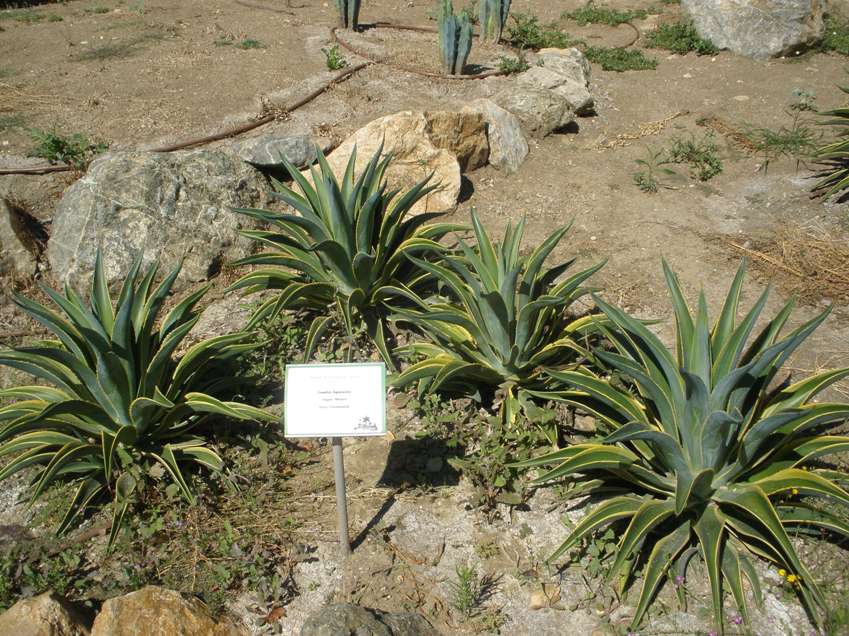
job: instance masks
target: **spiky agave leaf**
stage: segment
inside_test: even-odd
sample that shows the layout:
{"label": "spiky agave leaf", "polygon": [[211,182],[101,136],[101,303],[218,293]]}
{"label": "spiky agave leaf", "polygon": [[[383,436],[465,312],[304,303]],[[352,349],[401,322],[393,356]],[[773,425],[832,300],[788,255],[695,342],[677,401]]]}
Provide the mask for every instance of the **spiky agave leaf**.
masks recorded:
{"label": "spiky agave leaf", "polygon": [[581,339],[596,326],[599,316],[572,318],[567,312],[571,305],[590,291],[583,283],[604,264],[599,264],[561,279],[574,262],[570,260],[546,270],[544,263],[568,231],[568,225],[557,230],[529,255],[520,255],[520,249],[524,231],[524,219],[515,226],[508,225],[502,243],[493,243],[473,210],[471,217],[477,244],[474,248],[461,239],[456,253],[440,247],[441,259],[434,263],[410,257],[419,268],[431,273],[443,287],[444,296],[425,299],[407,290],[400,291],[416,305],[412,309],[397,308],[394,315],[422,330],[429,340],[398,349],[400,353],[422,358],[397,377],[393,384],[400,387],[417,381],[421,390],[474,394],[482,388],[505,389],[504,407],[515,416],[525,389],[545,390],[550,383],[542,370],[546,365],[561,366],[582,360],[586,352]]}
{"label": "spiky agave leaf", "polygon": [[[729,588],[746,622],[749,615],[742,581],[747,578],[754,589],[759,585],[750,557],[760,557],[798,576],[798,593],[814,621],[820,622],[817,608],[823,608],[823,595],[790,540],[787,530],[805,528],[849,535],[848,525],[814,504],[821,498],[849,506],[849,495],[838,482],[849,475],[819,467],[819,458],[849,449],[849,436],[827,433],[849,419],[849,404],[812,402],[817,393],[849,375],[849,368],[826,372],[774,389],[775,379],[785,361],[827,316],[828,310],[781,336],[793,306],[792,300],[752,338],[768,294],[766,290],[740,321],[737,317],[746,264],[741,264],[717,321],[710,326],[706,300],[701,294],[695,313],[687,306],[676,275],[663,263],[676,320],[676,349],[670,352],[644,324],[598,298],[597,303],[614,327],[606,331],[615,351],[599,351],[596,356],[609,368],[603,375],[586,368],[547,373],[571,391],[546,393],[596,415],[613,431],[600,442],[580,444],[522,464],[549,467],[537,480],[540,485],[561,478],[596,478],[603,502],[588,514],[551,558],[558,558],[595,531],[611,523],[626,524],[609,576],[631,580],[639,567],[643,568],[643,582],[632,627],[636,629],[664,580],[683,575],[694,553],[699,553],[708,573],[717,629],[723,630],[722,595]],[[611,372],[627,379],[627,387],[610,383]]]}
{"label": "spiky agave leaf", "polygon": [[177,267],[155,287],[156,264],[140,277],[140,259],[130,269],[114,306],[107,287],[102,261],[98,253],[88,302],[67,286],[64,295],[45,287],[44,291],[56,307],[51,309],[17,294],[13,299],[19,308],[53,332],[58,341],[53,345],[26,346],[0,351],[0,363],[34,375],[50,386],[21,386],[0,391],[0,397],[15,400],[0,409],[0,457],[13,456],[0,473],[0,480],[34,466],[31,495],[35,501],[51,484],[60,481],[80,484],[57,531],[65,532],[89,510],[112,498],[114,515],[110,546],[136,491],[138,477],[155,464],[161,464],[189,501],[194,497],[183,471],[196,465],[218,472],[224,467],[220,458],[194,431],[208,412],[240,419],[271,419],[262,411],[245,405],[219,402],[203,392],[222,389],[222,379],[215,376],[215,365],[254,346],[248,333],[231,334],[198,342],[177,359],[175,353],[200,316],[196,308],[206,289],[188,295],[162,317],[162,309],[181,267]]}
{"label": "spiky agave leaf", "polygon": [[437,188],[428,177],[405,192],[388,189],[385,175],[393,156],[384,154],[382,144],[360,173],[356,174],[357,152],[352,153],[340,182],[334,174],[323,154],[319,153],[318,168],[312,167],[309,181],[284,159],[283,164],[293,177],[301,194],[279,182],[276,197],[296,210],[296,214],[250,209],[234,210],[265,223],[273,229],[244,231],[244,235],[262,243],[267,250],[243,259],[234,264],[260,266],[233,283],[231,290],[243,289],[249,294],[270,290],[274,292],[253,314],[248,329],[286,309],[308,308],[320,313],[310,330],[312,343],[319,332],[327,327],[326,316],[331,305],[337,305],[350,335],[358,324],[365,323],[368,332],[388,364],[392,365],[384,337],[387,299],[396,297],[395,288],[416,289],[426,283],[429,276],[406,258],[438,247],[438,241],[449,232],[459,228],[457,224],[431,223],[440,213],[409,215],[415,204]]}
{"label": "spiky agave leaf", "polygon": [[[839,138],[818,148],[815,155],[823,166],[818,174],[819,178],[812,190],[828,198],[837,195],[844,195],[849,185],[849,107],[844,107],[817,114],[830,118],[818,123],[822,125],[831,127]],[[849,93],[849,88],[841,87],[843,93]]]}

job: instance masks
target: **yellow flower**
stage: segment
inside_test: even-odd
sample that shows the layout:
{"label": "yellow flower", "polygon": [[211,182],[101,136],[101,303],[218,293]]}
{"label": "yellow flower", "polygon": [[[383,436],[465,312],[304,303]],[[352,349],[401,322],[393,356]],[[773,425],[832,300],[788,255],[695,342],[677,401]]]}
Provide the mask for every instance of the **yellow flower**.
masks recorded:
{"label": "yellow flower", "polygon": [[794,574],[790,574],[787,578],[787,582],[792,584],[796,583],[800,580],[798,576]]}
{"label": "yellow flower", "polygon": [[786,572],[784,569],[779,569],[778,572],[779,576],[784,577],[785,577],[787,573]]}
{"label": "yellow flower", "polygon": [[796,488],[792,488],[791,492],[793,496],[795,496],[799,494],[799,490]]}

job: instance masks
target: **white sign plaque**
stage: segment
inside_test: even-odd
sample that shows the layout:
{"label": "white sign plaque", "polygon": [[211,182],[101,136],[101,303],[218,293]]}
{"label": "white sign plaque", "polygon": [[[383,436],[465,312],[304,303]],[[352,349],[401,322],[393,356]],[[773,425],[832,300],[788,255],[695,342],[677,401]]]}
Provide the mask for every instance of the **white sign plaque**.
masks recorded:
{"label": "white sign plaque", "polygon": [[374,363],[332,364],[290,364],[285,367],[284,430],[286,437],[306,437],[381,436],[386,434],[386,371],[384,362]]}

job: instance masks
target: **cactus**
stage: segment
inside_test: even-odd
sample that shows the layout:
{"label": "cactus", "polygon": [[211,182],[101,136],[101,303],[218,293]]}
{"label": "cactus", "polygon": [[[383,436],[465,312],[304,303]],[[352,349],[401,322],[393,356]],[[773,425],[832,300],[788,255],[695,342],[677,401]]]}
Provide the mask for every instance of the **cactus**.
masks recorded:
{"label": "cactus", "polygon": [[443,69],[446,74],[458,75],[462,73],[469,56],[472,44],[472,28],[470,16],[465,10],[459,16],[454,14],[454,9],[451,0],[441,0],[439,15],[439,40]]}
{"label": "cactus", "polygon": [[499,42],[509,14],[511,0],[480,0],[479,5],[479,22],[481,30],[481,37],[495,43]]}
{"label": "cactus", "polygon": [[340,15],[340,25],[345,28],[357,30],[359,25],[359,16],[361,4],[361,0],[336,0],[337,7]]}

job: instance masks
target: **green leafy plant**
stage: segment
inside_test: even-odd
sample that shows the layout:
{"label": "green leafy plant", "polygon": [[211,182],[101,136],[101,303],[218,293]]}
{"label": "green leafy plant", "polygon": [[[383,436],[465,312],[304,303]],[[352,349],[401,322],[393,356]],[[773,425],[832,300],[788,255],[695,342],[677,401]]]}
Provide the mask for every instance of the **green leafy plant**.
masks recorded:
{"label": "green leafy plant", "polygon": [[817,394],[849,374],[849,368],[830,371],[796,381],[775,382],[784,363],[827,316],[829,309],[782,337],[782,333],[794,307],[791,299],[752,341],[749,339],[770,293],[767,289],[738,323],[737,318],[746,265],[741,264],[716,323],[710,328],[706,298],[700,295],[695,315],[688,309],[677,276],[663,263],[677,324],[676,349],[671,353],[644,324],[598,298],[597,303],[614,327],[607,332],[614,351],[597,351],[597,357],[609,370],[548,371],[551,376],[574,389],[569,393],[544,393],[595,414],[612,432],[602,440],[578,444],[528,462],[524,466],[551,466],[536,483],[565,478],[593,480],[590,492],[602,499],[579,523],[550,559],[559,558],[589,535],[614,523],[623,529],[608,577],[626,584],[642,570],[642,585],[631,629],[638,627],[658,590],[669,580],[682,581],[694,556],[702,558],[710,584],[716,628],[723,632],[723,589],[729,589],[745,622],[750,621],[743,579],[759,597],[759,580],[749,557],[758,556],[791,573],[793,585],[816,623],[821,622],[815,609],[824,607],[824,598],[789,537],[788,532],[815,537],[821,532],[849,535],[849,526],[818,502],[820,497],[849,506],[849,494],[839,484],[848,482],[849,474],[821,464],[822,457],[849,450],[849,437],[834,432],[849,416],[849,404],[811,402]]}
{"label": "green leafy plant", "polygon": [[797,166],[806,159],[816,154],[817,150],[816,137],[803,113],[814,109],[813,102],[815,98],[813,94],[798,89],[793,90],[794,101],[790,105],[787,113],[791,120],[790,126],[783,125],[776,129],[748,126],[744,133],[744,137],[756,152],[762,153],[764,158],[763,169],[767,170],[770,160],[781,157],[788,157],[796,160]]}
{"label": "green leafy plant", "polygon": [[561,30],[554,24],[541,25],[538,18],[532,14],[522,13],[514,13],[513,22],[508,28],[507,42],[518,49],[538,50],[544,48],[568,48],[579,43]]}
{"label": "green leafy plant", "polygon": [[320,49],[325,56],[325,60],[327,69],[332,71],[344,69],[348,64],[348,63],[342,54],[338,45],[332,45],[334,46],[324,49]]}
{"label": "green leafy plant", "polygon": [[474,568],[467,566],[457,566],[455,570],[456,577],[456,581],[452,581],[450,585],[451,591],[451,606],[467,617],[471,617],[479,606],[481,602],[481,583],[478,575]]}
{"label": "green leafy plant", "polygon": [[525,220],[515,226],[508,225],[502,242],[493,244],[473,210],[471,219],[478,245],[474,248],[459,239],[459,252],[451,253],[441,248],[442,262],[434,263],[409,257],[419,268],[432,274],[445,290],[445,295],[426,300],[406,291],[404,295],[415,303],[415,309],[397,308],[395,315],[422,330],[428,338],[428,342],[414,342],[399,349],[399,353],[424,359],[412,365],[394,380],[395,387],[417,382],[420,392],[444,391],[481,398],[481,390],[499,391],[503,421],[512,424],[521,406],[528,403],[527,389],[545,387],[547,377],[542,370],[543,366],[573,364],[585,354],[579,342],[594,326],[597,317],[590,316],[574,319],[566,311],[589,290],[582,284],[604,265],[603,262],[557,282],[575,261],[568,261],[544,270],[544,262],[568,231],[569,225],[558,229],[529,255],[520,255]]}
{"label": "green leafy plant", "polygon": [[689,139],[677,138],[673,139],[668,154],[668,161],[674,163],[684,163],[690,165],[691,175],[701,181],[707,181],[720,174],[723,168],[721,160],[718,155],[713,133],[707,133],[703,138],[698,140],[694,136]]}
{"label": "green leafy plant", "polygon": [[[823,166],[818,176],[819,178],[813,189],[827,198],[838,195],[842,198],[849,184],[849,106],[818,113],[822,116],[830,118],[818,123],[824,126],[830,126],[836,133],[837,139],[816,149],[815,155]],[[849,88],[841,87],[842,92],[849,94]]]}
{"label": "green leafy plant", "polygon": [[521,51],[518,56],[514,58],[505,56],[500,56],[498,63],[498,68],[500,72],[508,75],[517,74],[525,71],[530,67],[525,57]]}
{"label": "green leafy plant", "polygon": [[575,21],[581,26],[585,26],[588,24],[604,24],[610,26],[617,26],[628,22],[635,19],[643,19],[647,17],[649,11],[643,10],[619,10],[603,6],[599,6],[591,1],[588,4],[575,10],[565,13],[564,17]]}
{"label": "green leafy plant", "polygon": [[250,38],[245,38],[237,43],[235,47],[243,50],[260,49],[266,48],[266,45],[258,40]]}
{"label": "green leafy plant", "polygon": [[131,267],[113,308],[101,260],[98,254],[88,303],[67,285],[64,295],[46,287],[42,288],[61,313],[16,294],[14,304],[53,333],[57,341],[0,351],[0,363],[30,373],[48,386],[20,386],[0,391],[0,398],[17,400],[0,409],[0,457],[15,456],[0,471],[0,481],[26,468],[34,468],[31,493],[33,502],[57,481],[79,485],[58,528],[60,535],[102,502],[112,500],[113,517],[110,546],[130,505],[156,470],[168,476],[189,502],[195,500],[185,467],[198,467],[221,473],[224,464],[198,430],[211,413],[239,419],[270,419],[263,411],[237,403],[220,401],[213,396],[234,383],[232,378],[217,376],[215,365],[253,346],[247,333],[224,335],[194,344],[177,361],[173,355],[200,317],[195,308],[207,288],[188,295],[158,321],[165,302],[179,272],[179,265],[155,288],[156,265],[139,278],[140,260]]}
{"label": "green leafy plant", "polygon": [[478,22],[481,27],[481,36],[486,39],[496,43],[500,41],[505,26],[509,15],[511,0],[480,0],[478,6],[479,10],[479,14]]}
{"label": "green leafy plant", "polygon": [[654,30],[645,35],[646,47],[669,50],[680,55],[684,55],[692,51],[700,55],[716,55],[720,50],[713,43],[699,35],[694,25],[690,22],[680,22],[676,23],[665,23],[660,25]]}
{"label": "green leafy plant", "polygon": [[600,64],[603,70],[607,71],[622,72],[632,70],[654,70],[657,66],[657,60],[645,56],[642,51],[634,49],[628,49],[597,47],[590,47],[585,48],[584,53],[589,61]]}
{"label": "green leafy plant", "polygon": [[67,163],[79,170],[84,170],[94,157],[108,149],[108,145],[102,142],[92,142],[84,135],[80,133],[75,133],[69,136],[62,135],[55,131],[46,131],[38,129],[32,129],[31,135],[36,144],[32,152],[33,156],[44,158],[52,163],[57,162]]}
{"label": "green leafy plant", "polygon": [[459,15],[455,15],[452,0],[441,0],[438,21],[438,36],[443,72],[450,75],[461,75],[471,52],[472,42],[472,26],[470,17],[467,11],[462,11]]}
{"label": "green leafy plant", "polygon": [[825,26],[823,34],[823,38],[819,46],[821,50],[834,52],[845,56],[849,56],[849,23],[834,16],[826,16],[825,21]]}
{"label": "green leafy plant", "polygon": [[276,181],[276,197],[296,210],[298,214],[279,213],[267,210],[245,209],[233,210],[267,224],[272,229],[244,231],[243,235],[260,242],[271,249],[237,261],[236,265],[262,265],[239,279],[229,289],[243,289],[250,293],[274,291],[253,313],[248,328],[275,316],[283,309],[311,309],[320,313],[312,322],[305,344],[305,359],[309,359],[332,318],[327,307],[336,305],[350,340],[361,325],[365,325],[371,338],[388,364],[393,366],[384,335],[387,302],[398,297],[398,290],[408,293],[427,282],[428,274],[418,269],[406,257],[438,246],[438,241],[449,232],[460,227],[455,224],[427,224],[441,213],[428,213],[406,218],[415,204],[437,188],[428,184],[430,176],[399,196],[399,191],[387,189],[386,171],[392,160],[391,155],[382,156],[382,145],[357,177],[355,170],[358,153],[352,152],[340,184],[322,153],[318,152],[318,166],[310,169],[311,182],[284,159],[283,164],[295,181],[302,194]]}
{"label": "green leafy plant", "polygon": [[642,168],[633,174],[634,183],[639,187],[641,191],[648,193],[656,193],[660,187],[670,187],[663,184],[660,178],[660,175],[672,176],[678,173],[666,166],[672,162],[663,150],[656,151],[648,151],[648,158],[644,159],[636,159],[635,162]]}
{"label": "green leafy plant", "polygon": [[340,18],[340,25],[344,28],[346,28],[357,31],[359,27],[359,18],[361,7],[361,0],[336,0],[336,3]]}

